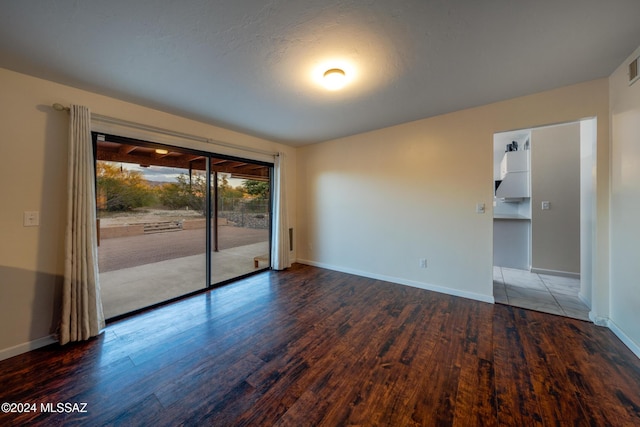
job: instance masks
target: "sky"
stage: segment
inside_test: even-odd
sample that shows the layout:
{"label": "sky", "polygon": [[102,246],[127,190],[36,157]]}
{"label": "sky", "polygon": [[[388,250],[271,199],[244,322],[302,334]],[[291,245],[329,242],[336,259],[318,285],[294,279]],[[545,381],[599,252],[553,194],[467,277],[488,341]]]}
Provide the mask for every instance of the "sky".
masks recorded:
{"label": "sky", "polygon": [[[162,182],[175,182],[181,173],[188,174],[188,170],[186,169],[160,166],[156,166],[142,167],[138,164],[114,162],[107,162],[116,165],[121,166],[126,169],[141,172],[147,181]],[[240,179],[232,178],[226,173],[229,184],[233,187],[241,186],[244,180]],[[193,171],[194,174],[204,172],[198,171]]]}

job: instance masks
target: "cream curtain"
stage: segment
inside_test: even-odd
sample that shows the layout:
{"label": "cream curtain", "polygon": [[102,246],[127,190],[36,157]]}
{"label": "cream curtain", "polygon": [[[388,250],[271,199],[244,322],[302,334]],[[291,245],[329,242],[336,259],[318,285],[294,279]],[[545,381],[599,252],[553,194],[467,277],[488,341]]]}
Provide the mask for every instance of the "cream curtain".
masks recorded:
{"label": "cream curtain", "polygon": [[272,241],[272,268],[278,270],[282,270],[291,266],[290,258],[289,235],[289,228],[287,215],[285,168],[286,159],[284,153],[280,153],[275,157],[273,186],[274,190],[273,200],[274,222],[274,229]]}
{"label": "cream curtain", "polygon": [[59,339],[61,344],[88,339],[99,334],[105,325],[98,278],[98,269],[93,149],[91,139],[91,114],[87,107],[72,105],[70,111],[68,176],[68,190],[65,253],[65,270],[63,286],[62,315],[60,324]]}

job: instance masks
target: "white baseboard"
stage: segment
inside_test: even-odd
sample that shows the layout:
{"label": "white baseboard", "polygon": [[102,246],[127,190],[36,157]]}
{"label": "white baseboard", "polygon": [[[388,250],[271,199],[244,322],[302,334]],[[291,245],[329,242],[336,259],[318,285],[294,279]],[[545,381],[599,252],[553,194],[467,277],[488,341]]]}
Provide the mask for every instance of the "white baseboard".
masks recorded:
{"label": "white baseboard", "polygon": [[369,278],[413,287],[445,294],[479,301],[493,304],[495,301],[493,295],[486,295],[463,291],[436,285],[401,278],[386,276],[343,267],[331,265],[303,259],[297,259],[298,263],[304,264],[326,269]]}
{"label": "white baseboard", "polygon": [[15,346],[0,350],[0,361],[43,347],[57,342],[53,335],[49,335],[35,340],[20,344]]}
{"label": "white baseboard", "polygon": [[597,316],[593,311],[589,311],[589,318],[595,325],[609,328],[609,319],[605,317]]}
{"label": "white baseboard", "polygon": [[578,273],[562,271],[544,269],[534,268],[529,269],[532,273],[550,275],[555,276],[568,277],[573,278],[580,279],[580,274]]}
{"label": "white baseboard", "polygon": [[615,322],[610,319],[609,318],[607,322],[609,329],[629,348],[640,360],[640,345],[634,341],[623,332]]}
{"label": "white baseboard", "polygon": [[584,295],[580,292],[578,294],[579,299],[590,309],[592,308],[591,300]]}

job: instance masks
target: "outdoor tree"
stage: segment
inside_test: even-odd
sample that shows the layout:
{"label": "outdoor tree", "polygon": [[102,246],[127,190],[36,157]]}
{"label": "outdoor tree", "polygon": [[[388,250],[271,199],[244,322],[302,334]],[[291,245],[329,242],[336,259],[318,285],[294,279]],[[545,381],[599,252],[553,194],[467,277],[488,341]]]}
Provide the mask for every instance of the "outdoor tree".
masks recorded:
{"label": "outdoor tree", "polygon": [[224,199],[237,199],[242,198],[244,194],[242,190],[231,186],[228,181],[227,177],[225,175],[221,175],[218,179],[218,197]]}
{"label": "outdoor tree", "polygon": [[270,186],[268,181],[244,180],[242,187],[243,190],[248,199],[245,204],[245,208],[250,212],[261,213],[266,213],[268,210],[268,203]]}
{"label": "outdoor tree", "polygon": [[226,211],[233,210],[236,205],[237,207],[237,202],[243,198],[244,194],[242,190],[234,187],[229,184],[226,174],[220,174],[218,177],[217,191],[218,193],[218,209],[221,211]]}
{"label": "outdoor tree", "polygon": [[136,208],[150,205],[154,202],[155,198],[153,189],[149,186],[140,172],[127,169],[112,163],[106,162],[97,162],[96,167],[97,188],[98,196],[98,208],[109,211],[129,211]]}
{"label": "outdoor tree", "polygon": [[165,183],[158,191],[158,196],[161,203],[165,206],[171,209],[190,209],[200,211],[204,214],[206,189],[206,179],[204,175],[200,174],[192,174],[190,178],[188,174],[180,174],[174,183]]}
{"label": "outdoor tree", "polygon": [[242,185],[244,192],[249,195],[262,199],[267,199],[269,194],[269,182],[265,181],[249,180],[245,180]]}

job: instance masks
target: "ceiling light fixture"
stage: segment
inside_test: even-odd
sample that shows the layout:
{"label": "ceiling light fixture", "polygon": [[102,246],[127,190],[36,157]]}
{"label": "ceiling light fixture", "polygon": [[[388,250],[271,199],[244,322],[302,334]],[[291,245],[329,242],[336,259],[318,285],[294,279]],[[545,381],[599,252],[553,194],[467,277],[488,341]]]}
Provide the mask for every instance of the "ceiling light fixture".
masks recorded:
{"label": "ceiling light fixture", "polygon": [[155,153],[162,155],[164,155],[168,154],[168,150],[164,149],[155,149]]}
{"label": "ceiling light fixture", "polygon": [[323,77],[323,83],[325,87],[329,90],[337,90],[341,89],[345,85],[347,81],[345,72],[339,68],[333,68],[324,72]]}

